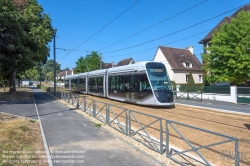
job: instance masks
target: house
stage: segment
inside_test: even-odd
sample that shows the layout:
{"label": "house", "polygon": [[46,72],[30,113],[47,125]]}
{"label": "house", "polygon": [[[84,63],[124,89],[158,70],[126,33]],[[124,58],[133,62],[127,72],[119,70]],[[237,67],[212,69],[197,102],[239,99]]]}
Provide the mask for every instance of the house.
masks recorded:
{"label": "house", "polygon": [[123,60],[122,60],[117,63],[118,64],[114,66],[122,66],[132,64],[136,63],[135,62],[132,58],[128,58]]}
{"label": "house", "polygon": [[[250,4],[248,4],[244,6],[238,10],[233,14],[229,17],[224,17],[210,32],[202,39],[197,43],[202,44],[203,44],[204,48],[207,48],[209,47],[210,43],[210,42],[212,39],[212,34],[213,34],[215,30],[219,30],[220,26],[225,23],[231,23],[229,22],[233,19],[231,18],[235,18],[239,12],[243,10],[246,11],[250,12]],[[204,53],[206,53],[208,52],[204,49]]]}
{"label": "house", "polygon": [[187,83],[189,74],[191,72],[194,79],[195,83],[202,83],[202,69],[200,61],[197,58],[194,54],[193,48],[192,46],[188,47],[185,49],[173,48],[169,47],[159,46],[154,57],[153,61],[160,62],[161,62],[165,65],[171,81],[173,81],[177,84],[183,84]]}
{"label": "house", "polygon": [[60,81],[64,82],[65,77],[69,75],[73,75],[74,73],[74,69],[75,71],[74,67],[72,70],[65,70],[60,72],[56,75],[56,79],[58,80],[62,80]]}
{"label": "house", "polygon": [[110,63],[105,63],[103,64],[103,68],[106,69],[111,68],[115,66],[114,63],[114,62]]}

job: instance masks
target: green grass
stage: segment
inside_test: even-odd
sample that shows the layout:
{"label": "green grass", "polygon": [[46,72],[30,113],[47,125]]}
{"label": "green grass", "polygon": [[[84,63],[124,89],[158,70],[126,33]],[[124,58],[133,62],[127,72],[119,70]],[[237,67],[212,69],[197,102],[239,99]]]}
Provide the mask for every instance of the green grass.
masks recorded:
{"label": "green grass", "polygon": [[100,128],[102,125],[103,124],[97,123],[96,122],[95,126]]}

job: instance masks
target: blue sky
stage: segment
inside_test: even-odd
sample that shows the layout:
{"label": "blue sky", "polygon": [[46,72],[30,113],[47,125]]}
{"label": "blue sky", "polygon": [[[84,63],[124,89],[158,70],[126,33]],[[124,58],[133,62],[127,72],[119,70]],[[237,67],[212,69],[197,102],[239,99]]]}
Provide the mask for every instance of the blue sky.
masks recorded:
{"label": "blue sky", "polygon": [[[203,52],[202,45],[197,43],[226,16],[229,16],[237,10],[235,10],[211,20],[188,29],[182,30],[186,28],[233,9],[249,3],[247,0],[231,0],[227,1],[221,0],[209,0],[205,1],[201,0],[140,0],[138,3],[137,0],[51,0],[38,0],[38,2],[43,8],[45,13],[49,14],[52,20],[52,26],[57,29],[56,42],[56,61],[60,63],[62,69],[75,67],[75,63],[79,57],[84,56],[92,51],[98,51],[98,53],[102,53],[103,61],[107,63],[116,62],[131,57],[136,61],[145,61],[152,60],[156,52],[158,46],[163,46],[179,48],[184,48],[188,46],[193,46],[197,58],[201,61],[200,54]],[[124,39],[134,34],[160,22],[164,20],[167,20],[126,40]],[[49,59],[53,59],[53,43],[50,43],[51,51]],[[176,16],[175,15],[198,4],[199,5],[187,11]],[[116,19],[115,18],[126,10],[128,10]],[[124,41],[115,44],[114,43],[122,40]],[[73,49],[76,51],[68,52]],[[159,40],[153,40],[160,38]]]}

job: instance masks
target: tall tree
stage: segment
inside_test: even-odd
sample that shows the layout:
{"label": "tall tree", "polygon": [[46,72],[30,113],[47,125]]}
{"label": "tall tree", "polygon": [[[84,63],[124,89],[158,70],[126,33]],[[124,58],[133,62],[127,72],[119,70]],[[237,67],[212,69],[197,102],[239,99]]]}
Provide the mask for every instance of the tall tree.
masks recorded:
{"label": "tall tree", "polygon": [[[97,52],[93,51],[90,53],[92,54],[86,55],[85,59],[84,57],[81,57],[77,60],[76,65],[76,70],[75,68],[76,73],[86,72],[100,69],[100,58]],[[103,61],[102,64],[104,64]]]}
{"label": "tall tree", "polygon": [[240,84],[245,83],[250,80],[250,19],[250,12],[241,11],[236,18],[233,18],[229,24],[223,24],[214,34],[211,42],[211,46],[207,48],[209,54],[203,54],[204,65],[203,69],[209,73],[206,77],[209,82],[231,82],[231,84]]}
{"label": "tall tree", "polygon": [[[48,80],[53,80],[53,76],[54,74],[51,76],[51,72],[52,74],[54,70],[54,61],[51,59],[47,61],[46,64],[45,63],[42,69],[42,72],[45,77],[46,82]],[[61,65],[58,63],[56,63],[56,73],[57,73],[61,70],[61,66],[60,68]],[[49,78],[51,78],[52,76],[52,79]],[[48,74],[49,72],[50,74]]]}
{"label": "tall tree", "polygon": [[21,73],[29,69],[31,69],[35,66],[37,62],[45,63],[49,54],[48,42],[50,42],[53,36],[54,31],[51,25],[51,20],[47,14],[43,13],[42,7],[38,4],[36,0],[1,0],[0,3],[0,69],[2,74],[5,79],[9,79],[10,83],[10,93],[16,93],[15,86],[15,79],[17,73]]}
{"label": "tall tree", "polygon": [[194,86],[195,84],[194,79],[192,75],[192,72],[190,72],[188,76],[188,78],[187,85],[190,86]]}

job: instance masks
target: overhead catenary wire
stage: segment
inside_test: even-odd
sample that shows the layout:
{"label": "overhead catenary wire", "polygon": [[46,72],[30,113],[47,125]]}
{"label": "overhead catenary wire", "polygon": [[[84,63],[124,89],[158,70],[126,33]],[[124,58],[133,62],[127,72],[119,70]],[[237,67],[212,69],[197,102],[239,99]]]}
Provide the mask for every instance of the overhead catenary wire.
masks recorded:
{"label": "overhead catenary wire", "polygon": [[[162,45],[165,46],[178,42],[194,37],[205,33],[211,31],[211,30],[212,29],[208,30],[192,35],[178,40],[176,40]],[[157,49],[158,47],[159,46],[154,46],[156,47],[153,47],[146,49],[135,52],[133,52],[125,54],[120,55],[108,56],[103,56],[102,58],[104,59],[108,57],[113,57],[126,56],[142,52],[147,51],[153,49]],[[71,64],[67,64],[69,65],[73,64],[73,63],[69,63]],[[199,59],[202,59],[200,58],[196,57]],[[73,62],[75,63],[77,62]]]}
{"label": "overhead catenary wire", "polygon": [[60,61],[63,59],[76,49],[78,48],[83,44],[89,40],[96,35],[105,28],[121,16],[134,6],[141,0],[137,0],[136,2],[129,7],[124,11],[117,16],[104,26],[88,38],[80,44],[67,54],[60,59]]}
{"label": "overhead catenary wire", "polygon": [[163,20],[148,27],[133,34],[129,36],[114,43],[103,48],[97,51],[99,52],[114,45],[119,43],[130,38],[139,34],[156,26],[170,19],[175,17],[188,11],[206,2],[207,1],[209,0],[204,0],[206,1],[203,1],[195,5],[175,14]]}
{"label": "overhead catenary wire", "polygon": [[[170,42],[166,44],[163,44],[163,46],[167,46],[167,45],[182,41],[188,39],[202,34],[208,32],[212,30],[207,30],[202,32],[201,32],[194,35],[189,36],[181,39]],[[138,53],[146,51],[153,49],[159,48],[157,47],[159,46],[154,46],[156,47],[153,47],[146,49],[130,53],[120,55],[108,56],[103,56],[106,57],[113,57],[124,56],[129,54],[129,55]]]}
{"label": "overhead catenary wire", "polygon": [[205,20],[200,22],[187,27],[176,31],[160,37],[153,39],[149,41],[144,42],[139,44],[124,48],[112,51],[102,53],[105,54],[112,53],[121,51],[137,47],[143,45],[147,44],[148,43],[152,43],[150,42],[156,41],[161,39],[172,35],[186,30],[194,27],[209,21],[221,16],[228,13],[240,8],[244,6],[246,5],[241,6],[233,9],[232,9],[220,14]]}

